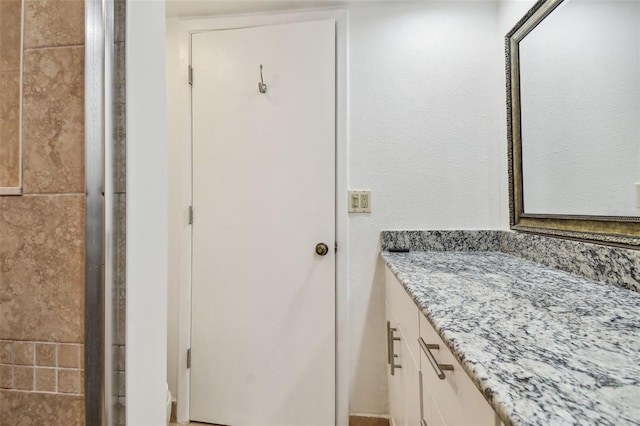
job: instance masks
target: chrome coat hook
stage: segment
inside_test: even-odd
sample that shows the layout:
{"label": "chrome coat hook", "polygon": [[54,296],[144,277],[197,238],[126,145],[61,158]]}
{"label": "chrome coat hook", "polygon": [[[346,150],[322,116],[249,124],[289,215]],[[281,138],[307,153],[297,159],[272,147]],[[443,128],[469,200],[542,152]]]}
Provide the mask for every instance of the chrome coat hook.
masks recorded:
{"label": "chrome coat hook", "polygon": [[263,66],[264,65],[260,64],[260,76],[261,80],[258,84],[258,88],[260,93],[264,93],[263,94],[267,92],[267,86],[268,85],[264,84],[262,72],[263,68]]}

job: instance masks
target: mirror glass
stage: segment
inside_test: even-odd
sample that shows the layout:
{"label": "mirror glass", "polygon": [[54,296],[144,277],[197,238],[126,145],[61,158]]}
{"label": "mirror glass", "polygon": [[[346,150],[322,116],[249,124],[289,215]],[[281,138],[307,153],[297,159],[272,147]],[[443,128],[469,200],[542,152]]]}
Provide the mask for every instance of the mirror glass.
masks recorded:
{"label": "mirror glass", "polygon": [[20,166],[19,162],[20,132],[20,86],[21,50],[22,0],[0,0],[0,188],[14,188],[20,186]]}
{"label": "mirror glass", "polygon": [[640,1],[582,0],[565,0],[521,40],[519,48],[522,157],[523,201],[525,214],[577,215],[582,216],[640,216]]}

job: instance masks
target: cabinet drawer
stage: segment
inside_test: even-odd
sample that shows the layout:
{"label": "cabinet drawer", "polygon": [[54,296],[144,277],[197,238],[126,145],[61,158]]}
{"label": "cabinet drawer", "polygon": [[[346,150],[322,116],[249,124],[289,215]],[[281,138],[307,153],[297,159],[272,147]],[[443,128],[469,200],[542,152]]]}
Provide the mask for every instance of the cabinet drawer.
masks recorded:
{"label": "cabinet drawer", "polygon": [[400,329],[412,356],[417,365],[419,362],[419,346],[417,340],[419,333],[419,318],[421,315],[415,303],[387,266],[385,269],[386,297],[388,304],[386,309],[390,309],[398,323],[393,325]]}
{"label": "cabinet drawer", "polygon": [[[443,370],[444,379],[439,378],[424,349],[420,346],[420,362],[422,374],[423,396],[431,399],[434,408],[431,414],[434,425],[444,421],[447,426],[467,425],[485,426],[495,426],[501,424],[494,411],[432,326],[424,316],[420,314],[420,326],[419,335],[426,344],[437,344],[439,349],[429,349],[437,363],[453,366],[453,370]],[[436,413],[442,418],[434,419]]]}

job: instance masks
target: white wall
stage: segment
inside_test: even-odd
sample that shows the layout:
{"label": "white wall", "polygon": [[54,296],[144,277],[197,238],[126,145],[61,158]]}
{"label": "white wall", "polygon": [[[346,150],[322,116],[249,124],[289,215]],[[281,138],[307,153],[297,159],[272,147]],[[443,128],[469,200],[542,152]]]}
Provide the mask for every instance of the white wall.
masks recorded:
{"label": "white wall", "polygon": [[640,174],[638,160],[640,153],[640,62],[639,49],[638,2],[597,1],[593,2],[569,2],[563,4],[520,42],[524,197],[525,213],[552,213],[622,216],[633,216],[637,213],[636,183]]}
{"label": "white wall", "polygon": [[351,391],[350,408],[352,413],[386,413],[387,407],[383,267],[379,257],[379,232],[384,229],[504,229],[508,226],[506,205],[506,138],[501,121],[504,105],[502,40],[497,34],[498,7],[496,2],[391,3],[384,2],[353,7],[350,11],[350,139],[349,187],[372,189],[372,215],[352,216],[350,222],[350,317]]}
{"label": "white wall", "polygon": [[189,99],[181,99],[180,84],[186,84],[187,72],[179,68],[179,61],[175,60],[174,56],[179,54],[178,36],[175,32],[175,26],[167,25],[167,97],[169,101],[167,107],[167,113],[172,125],[169,125],[169,177],[169,201],[168,218],[170,226],[169,233],[169,254],[168,275],[169,279],[168,308],[168,367],[167,371],[169,388],[174,398],[177,394],[178,378],[178,353],[177,346],[178,338],[179,292],[180,288],[177,284],[183,281],[181,277],[181,260],[190,254],[184,250],[189,248],[181,244],[182,229],[187,225],[184,212],[186,206],[190,205],[190,194],[186,194],[180,189],[185,187],[182,182],[189,170],[189,162],[184,157],[181,145],[189,143],[189,134],[181,134],[179,129],[189,126],[187,124],[177,125],[189,121],[188,109],[178,107],[180,101],[189,103]]}
{"label": "white wall", "polygon": [[126,81],[127,123],[127,241],[126,347],[126,424],[138,426],[156,426],[165,424],[166,369],[167,279],[168,224],[167,215],[167,150],[165,78],[165,46],[164,3],[128,0],[127,5]]}
{"label": "white wall", "polygon": [[[379,258],[379,232],[384,229],[508,229],[508,210],[504,76],[504,36],[534,1],[518,2],[514,5],[490,1],[450,2],[398,2],[363,2],[349,6],[349,79],[348,83],[349,147],[348,177],[351,189],[372,189],[372,214],[352,215],[349,220],[349,289],[350,413],[387,413],[386,358],[383,271]],[[177,339],[177,307],[179,271],[180,241],[176,236],[171,238],[170,259],[169,359],[169,382],[175,395]],[[172,68],[177,51],[172,50],[170,33],[168,62],[170,115],[177,107],[172,92],[186,77],[186,70]],[[170,219],[173,233],[178,233],[184,217],[185,196],[172,183]],[[185,160],[178,155],[185,135],[170,135],[170,180],[174,183]],[[185,120],[184,110],[170,119]]]}

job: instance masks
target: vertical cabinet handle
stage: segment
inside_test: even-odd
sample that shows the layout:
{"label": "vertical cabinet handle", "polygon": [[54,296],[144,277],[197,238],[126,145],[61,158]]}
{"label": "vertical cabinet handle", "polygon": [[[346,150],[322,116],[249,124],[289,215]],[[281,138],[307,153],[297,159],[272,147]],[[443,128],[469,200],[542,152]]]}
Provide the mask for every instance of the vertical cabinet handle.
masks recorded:
{"label": "vertical cabinet handle", "polygon": [[397,356],[394,351],[394,341],[401,341],[400,337],[395,337],[394,333],[397,329],[391,327],[390,321],[387,321],[387,349],[388,363],[390,366],[390,372],[392,376],[395,375],[395,368],[401,368],[401,365],[395,364],[395,359]]}
{"label": "vertical cabinet handle", "polygon": [[453,365],[447,364],[439,364],[431,352],[431,348],[435,350],[439,349],[439,344],[426,344],[423,339],[419,336],[418,342],[430,363],[432,367],[436,373],[437,377],[441,380],[445,380],[445,375],[443,370],[451,371],[454,369]]}
{"label": "vertical cabinet handle", "polygon": [[392,363],[393,351],[392,335],[390,321],[387,321],[387,358],[389,366]]}

